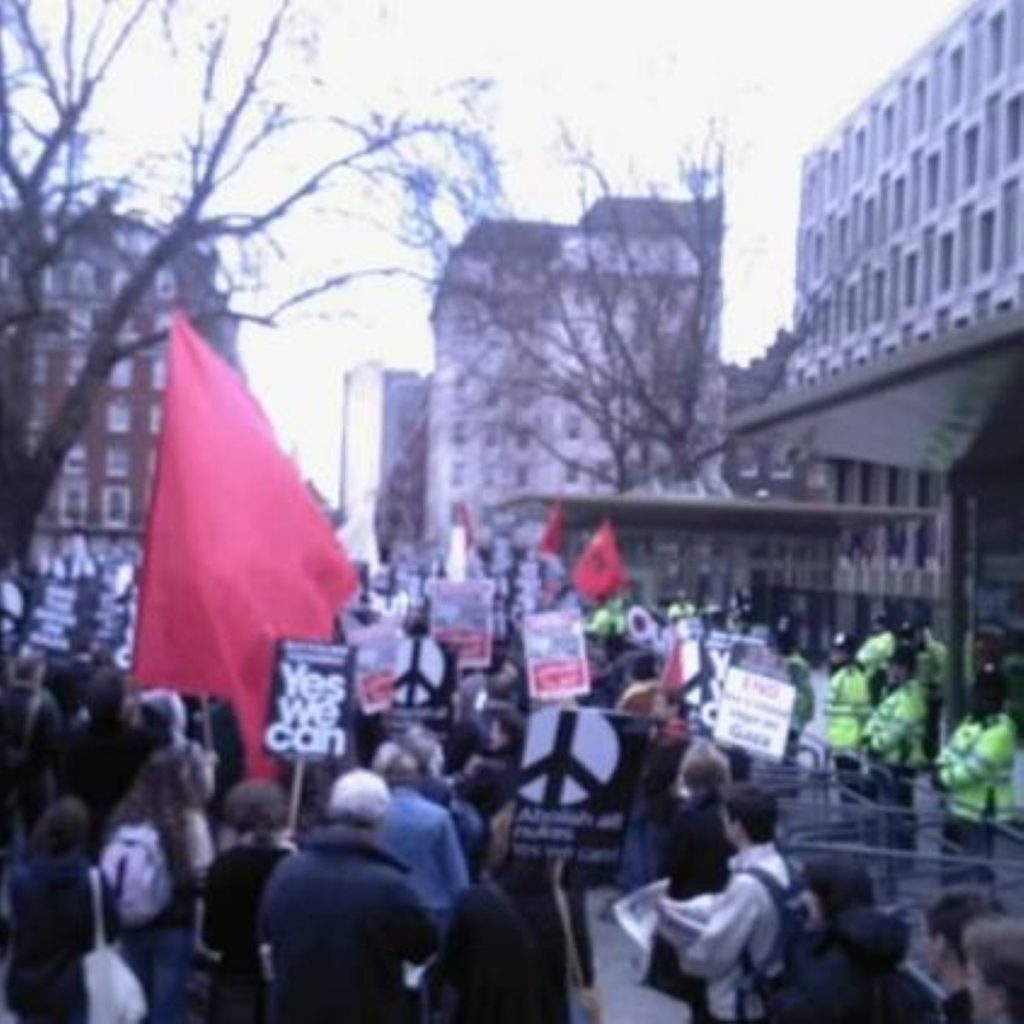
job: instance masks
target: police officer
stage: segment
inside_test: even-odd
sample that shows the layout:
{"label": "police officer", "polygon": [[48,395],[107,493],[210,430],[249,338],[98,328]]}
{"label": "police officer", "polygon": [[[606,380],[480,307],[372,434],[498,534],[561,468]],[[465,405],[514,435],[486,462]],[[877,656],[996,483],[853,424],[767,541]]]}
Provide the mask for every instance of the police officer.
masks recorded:
{"label": "police officer", "polygon": [[910,645],[916,652],[916,676],[923,688],[927,709],[924,749],[926,757],[931,762],[939,752],[942,712],[946,681],[948,655],[946,647],[936,639],[930,628],[923,622],[914,623],[906,622],[900,628],[898,638],[900,643]]}
{"label": "police officer", "polygon": [[863,668],[871,687],[872,703],[876,704],[880,702],[887,688],[887,676],[889,665],[896,648],[896,638],[889,625],[888,618],[883,614],[879,614],[873,619],[871,633],[857,652],[857,660]]}
{"label": "police officer", "polygon": [[[914,801],[914,785],[917,772],[929,763],[924,750],[927,710],[924,688],[916,676],[917,654],[913,647],[903,644],[896,648],[889,665],[889,691],[865,726],[865,746],[873,761],[883,769],[880,773],[880,795],[889,806],[900,811],[912,812]],[[888,817],[892,827],[888,833],[897,849],[913,849],[916,826],[912,813],[897,813]]]}
{"label": "police officer", "polygon": [[856,645],[852,636],[841,633],[834,638],[830,658],[832,673],[829,684],[826,712],[827,737],[831,749],[834,767],[840,772],[860,772],[861,765],[860,758],[864,727],[872,711],[870,690],[865,672],[855,657]]}
{"label": "police officer", "polygon": [[815,696],[811,680],[811,667],[798,648],[795,624],[789,616],[782,616],[777,623],[774,632],[775,648],[783,660],[791,683],[796,690],[796,694],[790,738],[790,749],[795,752],[801,735],[814,716],[815,710]]}
{"label": "police officer", "polygon": [[971,712],[960,724],[939,756],[935,771],[935,783],[946,795],[946,820],[943,834],[945,839],[972,856],[991,857],[993,844],[993,823],[1008,822],[1014,816],[1014,793],[1013,776],[1017,742],[1017,729],[1012,717],[1005,712],[1006,681],[996,666],[990,663],[983,666],[975,681]]}

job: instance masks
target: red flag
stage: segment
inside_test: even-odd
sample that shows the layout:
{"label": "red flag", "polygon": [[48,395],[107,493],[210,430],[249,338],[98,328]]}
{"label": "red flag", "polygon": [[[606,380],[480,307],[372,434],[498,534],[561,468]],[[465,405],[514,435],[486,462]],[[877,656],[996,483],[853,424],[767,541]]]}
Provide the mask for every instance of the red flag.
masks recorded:
{"label": "red flag", "polygon": [[628,573],[619,553],[616,537],[612,524],[606,520],[594,535],[574,567],[572,578],[577,590],[585,596],[598,600],[609,597],[625,589],[628,585]]}
{"label": "red flag", "polygon": [[463,528],[467,552],[472,552],[475,548],[475,531],[471,513],[468,503],[461,501],[456,504],[454,517],[455,525]]}
{"label": "red flag", "polygon": [[565,520],[564,509],[561,501],[556,501],[550,510],[539,547],[539,551],[556,557],[561,555],[564,542]]}
{"label": "red flag", "polygon": [[267,773],[271,767],[261,746],[277,639],[328,640],[336,612],[358,589],[358,578],[324,515],[305,486],[293,462],[281,452],[268,420],[239,377],[201,338],[183,315],[177,314],[171,332],[169,371],[155,482],[147,526],[134,669],[141,684],[167,686],[187,694],[223,697],[233,702],[247,746],[250,772]]}

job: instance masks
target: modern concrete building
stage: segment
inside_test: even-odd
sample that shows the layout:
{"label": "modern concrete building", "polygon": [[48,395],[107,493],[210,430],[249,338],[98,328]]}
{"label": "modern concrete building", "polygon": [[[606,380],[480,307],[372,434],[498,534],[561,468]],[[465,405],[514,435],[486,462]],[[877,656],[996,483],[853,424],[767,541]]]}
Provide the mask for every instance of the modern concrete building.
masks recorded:
{"label": "modern concrete building", "polygon": [[[723,206],[719,198],[687,203],[608,197],[596,201],[576,225],[487,220],[475,226],[449,260],[433,313],[436,366],[431,392],[428,528],[434,541],[444,542],[456,504],[466,503],[485,534],[494,529],[515,536],[517,524],[505,521],[516,496],[544,491],[584,495],[687,488],[693,493],[719,493],[725,488],[720,476],[724,389],[719,358],[720,268]],[[680,426],[672,435],[673,416]]]}
{"label": "modern concrete building", "polygon": [[345,376],[340,505],[346,517],[358,516],[365,503],[372,501],[376,504],[375,524],[378,542],[387,550],[396,544],[418,542],[423,535],[426,486],[426,451],[428,416],[429,378],[413,372],[389,370],[372,361],[354,368]]}

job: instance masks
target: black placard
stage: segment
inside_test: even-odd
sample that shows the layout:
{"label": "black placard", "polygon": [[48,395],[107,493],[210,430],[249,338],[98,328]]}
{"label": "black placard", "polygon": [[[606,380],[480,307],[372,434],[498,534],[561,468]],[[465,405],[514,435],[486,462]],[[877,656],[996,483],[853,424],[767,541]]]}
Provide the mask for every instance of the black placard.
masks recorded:
{"label": "black placard", "polygon": [[446,734],[451,727],[456,676],[456,661],[453,653],[430,637],[404,638],[398,653],[398,674],[395,681],[394,704],[384,715],[389,731],[400,731],[412,725],[422,725],[439,734]]}
{"label": "black placard", "polygon": [[517,860],[556,860],[574,864],[589,880],[599,881],[613,878],[619,865],[629,813],[644,760],[650,726],[646,719],[594,709],[573,710],[551,708],[538,711],[530,717],[520,774],[511,839],[511,854]]}
{"label": "black placard", "polygon": [[352,697],[350,652],[347,647],[325,643],[283,640],[278,645],[272,684],[270,713],[264,735],[264,746],[271,755],[283,760],[296,761],[347,760],[354,749],[351,741]]}

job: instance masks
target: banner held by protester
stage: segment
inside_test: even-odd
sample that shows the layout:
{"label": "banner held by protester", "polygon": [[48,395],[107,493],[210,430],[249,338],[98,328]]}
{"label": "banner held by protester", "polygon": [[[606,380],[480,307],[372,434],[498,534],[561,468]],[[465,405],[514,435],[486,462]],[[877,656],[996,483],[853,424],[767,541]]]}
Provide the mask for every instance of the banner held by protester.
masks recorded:
{"label": "banner held by protester", "polygon": [[531,699],[542,701],[566,700],[589,694],[591,687],[582,618],[577,612],[551,612],[527,616],[524,621],[524,645]]}
{"label": "banner held by protester", "polygon": [[490,580],[470,580],[459,582],[436,579],[430,586],[431,634],[435,640],[452,648],[457,652],[459,670],[489,668],[493,656],[495,583]]}

